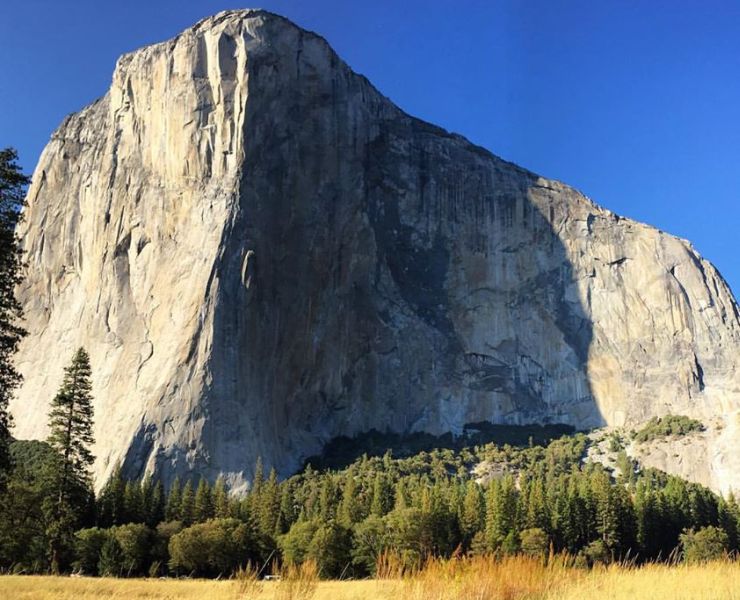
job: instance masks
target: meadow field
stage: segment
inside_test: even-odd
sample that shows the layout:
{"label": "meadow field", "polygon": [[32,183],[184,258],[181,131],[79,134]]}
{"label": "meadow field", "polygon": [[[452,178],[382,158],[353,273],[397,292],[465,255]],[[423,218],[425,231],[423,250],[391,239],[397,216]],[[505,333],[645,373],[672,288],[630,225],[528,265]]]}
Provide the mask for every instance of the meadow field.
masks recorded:
{"label": "meadow field", "polygon": [[319,581],[313,573],[298,572],[279,581],[264,582],[249,576],[228,580],[125,579],[8,575],[0,577],[0,598],[19,600],[48,600],[55,599],[96,600],[106,598],[160,600],[170,599],[217,600],[547,600],[638,600],[740,600],[740,562],[720,561],[697,565],[678,564],[673,566],[656,564],[644,566],[614,565],[587,570],[572,567],[556,560],[549,564],[523,557],[513,557],[497,561],[486,559],[456,560],[431,562],[422,572],[411,575],[356,581]]}

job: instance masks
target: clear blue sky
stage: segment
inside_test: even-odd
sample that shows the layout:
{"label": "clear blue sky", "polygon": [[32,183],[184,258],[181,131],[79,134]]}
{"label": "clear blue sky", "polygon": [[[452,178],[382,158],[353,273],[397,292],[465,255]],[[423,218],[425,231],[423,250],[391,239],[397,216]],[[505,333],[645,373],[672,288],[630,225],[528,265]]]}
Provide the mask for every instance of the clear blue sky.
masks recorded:
{"label": "clear blue sky", "polygon": [[[261,7],[283,14],[300,25],[323,35],[344,59],[407,112],[464,135],[498,155],[546,176],[567,182],[610,209],[688,239],[720,269],[736,293],[740,292],[740,205],[740,2],[657,0],[611,2],[606,0],[414,1],[260,0]],[[123,52],[171,37],[204,16],[239,5],[213,0],[2,0],[0,7],[0,147],[15,145],[27,170],[31,171],[50,134],[63,117],[106,93],[116,58]]]}

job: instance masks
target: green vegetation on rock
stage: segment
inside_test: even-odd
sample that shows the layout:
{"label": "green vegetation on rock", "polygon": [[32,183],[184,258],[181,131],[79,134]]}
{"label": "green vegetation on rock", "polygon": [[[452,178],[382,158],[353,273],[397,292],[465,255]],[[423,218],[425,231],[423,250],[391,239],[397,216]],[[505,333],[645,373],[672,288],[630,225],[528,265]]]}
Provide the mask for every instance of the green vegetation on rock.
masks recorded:
{"label": "green vegetation on rock", "polygon": [[647,442],[656,439],[672,436],[682,436],[692,432],[705,431],[704,425],[699,421],[683,415],[668,415],[663,417],[654,417],[647,422],[643,427],[634,434],[635,441],[640,442]]}

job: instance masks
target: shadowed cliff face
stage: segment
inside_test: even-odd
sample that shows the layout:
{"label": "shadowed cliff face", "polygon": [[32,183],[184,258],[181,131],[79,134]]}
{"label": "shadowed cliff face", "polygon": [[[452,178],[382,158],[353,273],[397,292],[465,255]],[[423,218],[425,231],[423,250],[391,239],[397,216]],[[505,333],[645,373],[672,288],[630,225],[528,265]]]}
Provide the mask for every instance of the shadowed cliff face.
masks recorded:
{"label": "shadowed cliff face", "polygon": [[[582,429],[603,423],[588,386],[587,360],[592,328],[578,297],[567,298],[573,272],[563,245],[536,201],[536,177],[464,141],[399,112],[363,80],[347,70],[320,39],[294,29],[292,39],[282,40],[295,54],[279,47],[249,55],[250,92],[245,119],[245,152],[239,203],[223,243],[223,257],[216,274],[213,353],[208,366],[212,382],[204,395],[206,445],[219,468],[245,469],[244,441],[249,440],[248,462],[260,454],[286,474],[332,437],[369,430],[461,432],[465,423],[484,420],[509,423],[566,422]],[[556,205],[545,201],[544,210],[554,218]],[[266,37],[280,37],[269,22]]]}
{"label": "shadowed cliff face", "polygon": [[[685,242],[602,209],[568,186],[539,177],[440,129],[404,114],[335,55],[324,40],[264,11],[231,11],[209,18],[174,39],[121,57],[107,96],[64,122],[43,154],[35,174],[23,234],[29,264],[26,283],[19,289],[30,330],[17,363],[27,379],[13,408],[19,438],[44,436],[40,419],[74,348],[85,345],[93,365],[99,486],[118,460],[130,477],[154,471],[166,478],[198,472],[213,478],[222,472],[237,490],[250,476],[257,456],[285,476],[332,437],[371,430],[461,432],[466,422],[565,423],[583,429],[603,424],[629,425],[659,414],[735,415],[740,407],[737,361],[740,339],[737,305],[718,273]],[[740,471],[732,460],[736,428],[727,427],[708,454],[727,482]]]}

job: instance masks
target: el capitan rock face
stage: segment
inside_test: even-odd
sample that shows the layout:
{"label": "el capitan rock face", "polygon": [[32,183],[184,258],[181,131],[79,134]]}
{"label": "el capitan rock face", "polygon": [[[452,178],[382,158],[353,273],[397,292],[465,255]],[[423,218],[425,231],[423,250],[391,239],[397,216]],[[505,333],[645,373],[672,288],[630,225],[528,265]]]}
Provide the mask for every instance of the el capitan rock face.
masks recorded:
{"label": "el capitan rock face", "polygon": [[43,437],[48,403],[75,348],[83,344],[91,354],[94,377],[98,485],[119,460],[130,477],[157,470],[167,478],[197,472],[212,478],[223,472],[237,490],[250,475],[257,456],[286,475],[333,436],[375,429],[440,433],[480,420],[506,423],[559,422],[582,428],[637,423],[663,413],[725,418],[728,426],[706,443],[712,486],[727,490],[740,474],[736,429],[740,399],[740,321],[735,300],[719,274],[684,241],[602,209],[571,187],[537,176],[443,130],[406,115],[341,61],[323,39],[263,10],[228,11],[200,22],[174,39],[121,57],[107,95],[63,122],[44,151],[35,172],[21,233],[27,257],[27,278],[20,290],[29,332],[17,360],[26,382],[12,406],[18,438]]}

